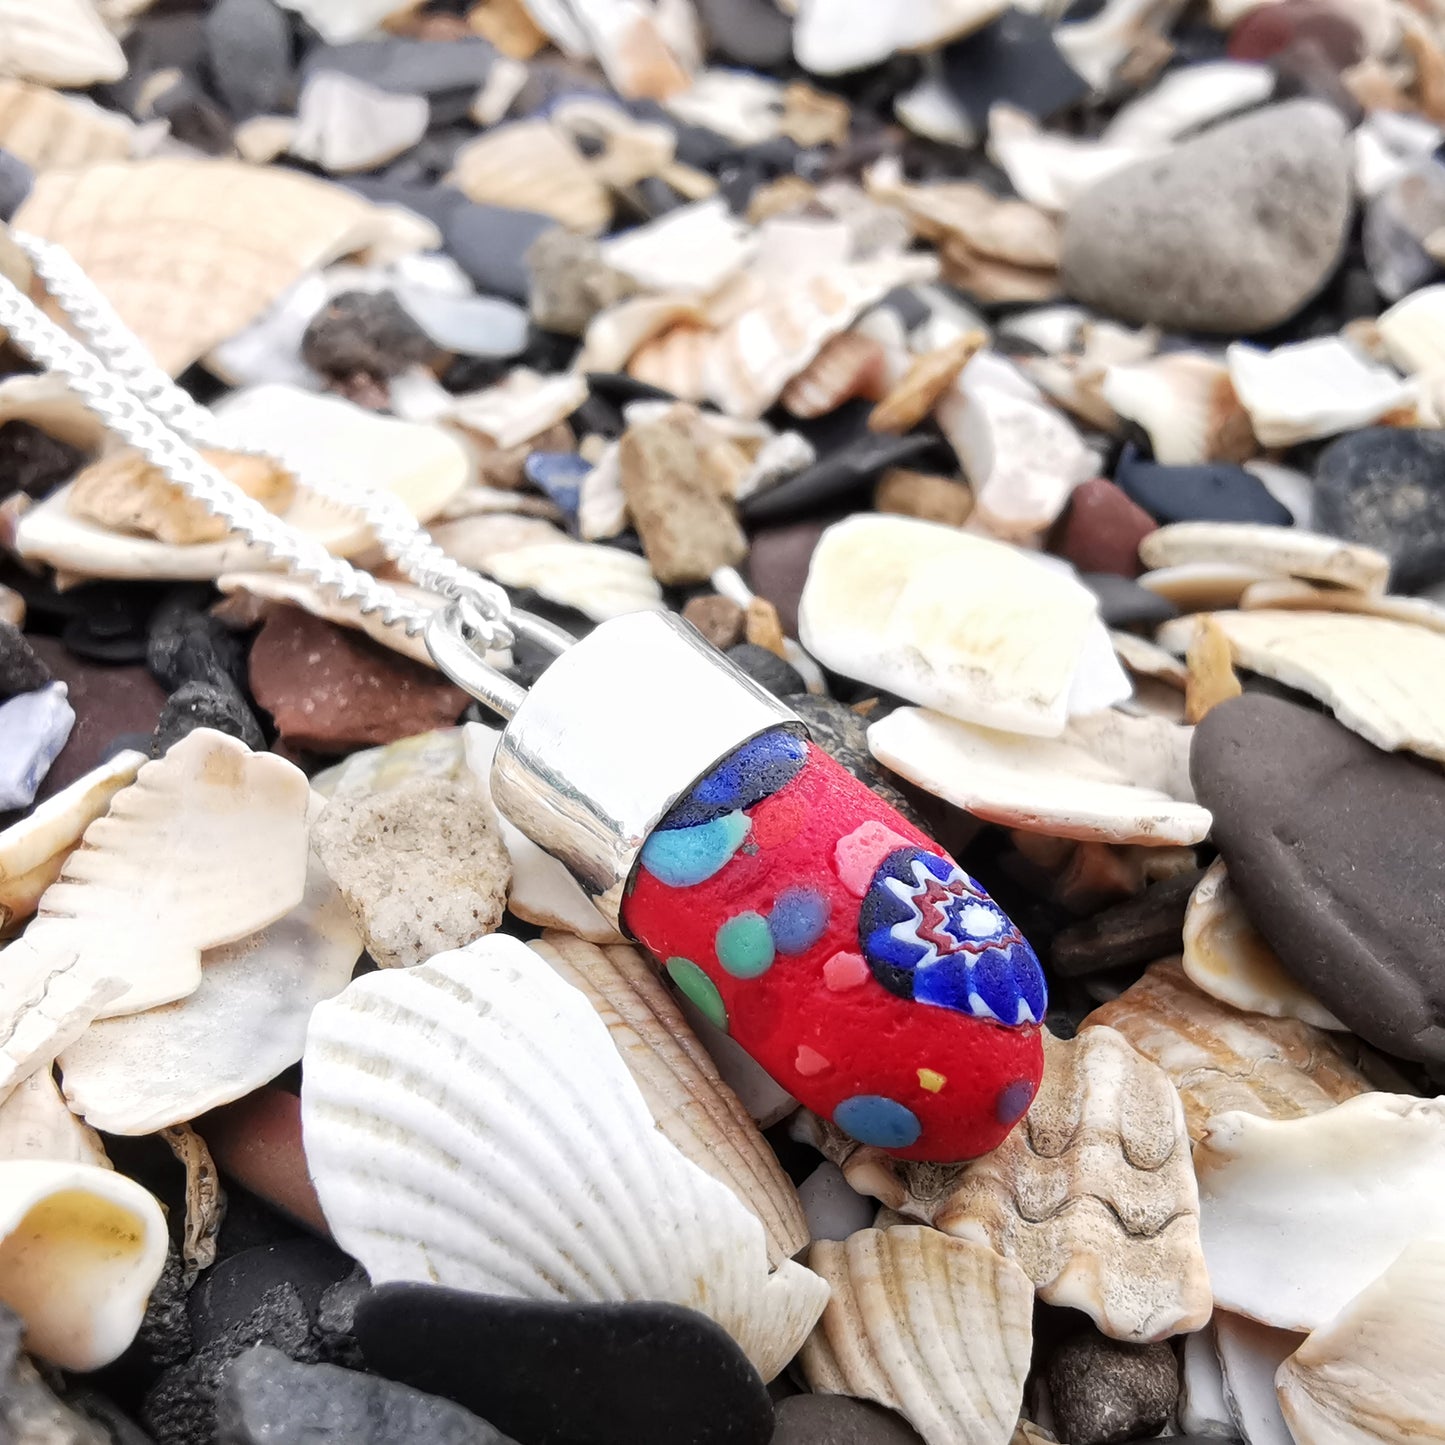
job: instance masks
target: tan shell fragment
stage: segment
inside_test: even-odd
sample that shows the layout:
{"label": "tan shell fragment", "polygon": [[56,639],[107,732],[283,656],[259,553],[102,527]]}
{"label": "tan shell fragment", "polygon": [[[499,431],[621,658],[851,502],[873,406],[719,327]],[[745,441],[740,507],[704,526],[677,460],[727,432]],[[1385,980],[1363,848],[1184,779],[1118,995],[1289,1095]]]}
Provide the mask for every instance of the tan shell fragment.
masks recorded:
{"label": "tan shell fragment", "polygon": [[0,382],[0,425],[16,420],[29,422],[50,436],[86,451],[97,451],[108,435],[104,425],[67,386],[62,378],[53,373],[12,375]]}
{"label": "tan shell fragment", "polygon": [[1445,1436],[1445,1357],[1439,1348],[1445,1326],[1445,1237],[1435,1234],[1411,1241],[1396,1261],[1349,1302],[1331,1321],[1315,1330],[1279,1370],[1275,1382],[1283,1414],[1297,1445],[1408,1445]]}
{"label": "tan shell fragment", "polygon": [[1210,1117],[1234,1109],[1276,1119],[1290,1119],[1323,1112],[1374,1087],[1325,1032],[1295,1019],[1275,1019],[1240,1011],[1207,995],[1191,983],[1178,962],[1157,962],[1119,998],[1090,1013],[1083,1027],[1107,1026],[1123,1034],[1144,1055],[1161,1066],[1180,1091],[1191,1138],[1199,1140]]}
{"label": "tan shell fragment", "polygon": [[1260,449],[1251,429],[1249,418],[1237,398],[1226,366],[1210,357],[1191,353],[1171,353],[1128,365],[1110,366],[1103,375],[1102,397],[1119,416],[1137,422],[1149,434],[1155,459],[1167,465],[1184,465],[1213,461],[1242,462],[1256,455]]}
{"label": "tan shell fragment", "polygon": [[905,433],[925,419],[952,385],[962,369],[988,339],[983,331],[968,331],[952,342],[917,358],[900,381],[878,404],[869,416],[869,430],[880,433]]}
{"label": "tan shell fragment", "polygon": [[406,252],[436,242],[430,225],[381,208],[340,187],[278,167],[257,167],[225,159],[167,157],[143,161],[98,163],[74,170],[42,172],[14,219],[16,227],[65,246],[163,368],[174,375],[257,319],[305,272],[348,254],[384,244]]}
{"label": "tan shell fragment", "polygon": [[1212,863],[1192,893],[1184,921],[1182,968],[1192,982],[1212,996],[1236,1008],[1277,1018],[1296,1018],[1316,1027],[1335,1031],[1346,1028],[1323,1005],[1289,975],[1275,953],[1247,917],[1232,888],[1223,858]]}
{"label": "tan shell fragment", "polygon": [[794,1255],[808,1243],[809,1233],[798,1194],[758,1129],[693,1032],[651,964],[637,950],[622,944],[604,948],[553,930],[531,945],[566,982],[584,993],[602,1019],[661,1131],[688,1159],[727,1186],[762,1223],[768,1237],[770,1262],[775,1265]]}
{"label": "tan shell fragment", "polygon": [[875,401],[881,396],[885,383],[886,356],[881,343],[856,331],[847,331],[829,340],[808,365],[783,388],[780,399],[785,409],[793,416],[806,419],[827,415],[847,401],[859,397]]}
{"label": "tan shell fragment", "polygon": [[1445,634],[1386,618],[1336,613],[1229,611],[1214,614],[1214,620],[1226,635],[1239,665],[1312,695],[1332,710],[1340,722],[1385,751],[1404,749],[1443,762],[1445,756]]}
{"label": "tan shell fragment", "polygon": [[0,1105],[0,1162],[23,1159],[39,1159],[111,1167],[99,1135],[67,1107],[48,1065],[36,1070],[17,1086]]}
{"label": "tan shell fragment", "polygon": [[1241,694],[1242,687],[1233,669],[1233,660],[1228,640],[1207,614],[1200,618],[1186,655],[1187,671],[1185,715],[1189,724],[1196,724],[1215,706]]}
{"label": "tan shell fragment", "polygon": [[832,1285],[832,1297],[800,1356],[801,1371],[814,1391],[870,1399],[902,1413],[929,1445],[1003,1445],[1013,1437],[1032,1351],[1032,1290],[1025,1272],[983,1245],[948,1237],[929,1228],[905,1225],[885,1230],[863,1229],[845,1241],[818,1241],[809,1249],[808,1264]]}
{"label": "tan shell fragment", "polygon": [[[227,524],[183,493],[138,452],[126,448],[94,462],[77,475],[67,494],[67,505],[74,515],[104,527],[143,534],[172,545],[220,541],[231,533]],[[286,512],[295,498],[295,484],[291,474],[271,457],[246,453],[203,449],[200,454],[246,495],[274,514]]]}
{"label": "tan shell fragment", "polygon": [[1383,592],[1388,579],[1391,560],[1374,548],[1291,527],[1278,527],[1247,523],[1185,522],[1160,527],[1140,541],[1140,558],[1149,568],[1169,568],[1195,563],[1226,563],[1263,569],[1284,577],[1298,578],[1371,593]]}
{"label": "tan shell fragment", "polygon": [[89,102],[17,80],[0,80],[0,145],[36,170],[77,166],[96,161],[122,159],[130,154],[134,128],[123,116],[108,112]]}
{"label": "tan shell fragment", "polygon": [[573,230],[592,236],[606,230],[612,216],[612,199],[606,186],[594,175],[585,158],[559,129],[546,121],[523,121],[499,127],[466,144],[456,154],[450,181],[472,201],[525,210],[551,216]]}
{"label": "tan shell fragment", "polygon": [[1428,599],[1394,594],[1365,593],[1289,579],[1278,579],[1251,584],[1239,598],[1239,610],[1274,609],[1318,612],[1341,611],[1388,618],[1421,626],[1439,632],[1445,632],[1445,607]]}
{"label": "tan shell fragment", "polygon": [[0,75],[13,76],[55,87],[82,88],[96,83],[120,80],[126,73],[127,63],[120,45],[101,20],[90,0],[0,0]]}

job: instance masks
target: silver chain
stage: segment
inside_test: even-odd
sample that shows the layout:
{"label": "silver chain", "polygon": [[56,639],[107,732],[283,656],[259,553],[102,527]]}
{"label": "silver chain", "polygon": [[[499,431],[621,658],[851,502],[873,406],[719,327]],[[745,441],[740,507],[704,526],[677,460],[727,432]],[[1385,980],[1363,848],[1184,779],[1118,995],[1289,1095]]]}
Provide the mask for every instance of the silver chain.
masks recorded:
{"label": "silver chain", "polygon": [[[181,490],[238,535],[295,574],[313,580],[322,590],[414,635],[424,630],[433,613],[289,526],[235,486],[195,448],[234,445],[213,413],[195,403],[154,361],[79,266],[61,247],[27,234],[12,232],[49,294],[91,346],[88,351],[47,318],[12,282],[0,275],[0,328],[34,361],[64,378],[70,388],[111,431],[135,448]],[[323,479],[301,477],[300,485],[362,518],[386,557],[415,584],[449,599],[466,601],[476,646],[486,649],[509,647],[515,640],[510,603],[504,588],[449,558],[394,496],[376,489],[361,491]]]}

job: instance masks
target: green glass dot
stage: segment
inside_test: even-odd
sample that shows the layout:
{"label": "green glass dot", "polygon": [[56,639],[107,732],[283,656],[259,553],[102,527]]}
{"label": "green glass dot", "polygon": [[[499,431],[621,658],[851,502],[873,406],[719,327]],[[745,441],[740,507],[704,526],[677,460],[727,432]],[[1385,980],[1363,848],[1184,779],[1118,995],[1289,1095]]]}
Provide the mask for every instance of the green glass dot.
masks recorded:
{"label": "green glass dot", "polygon": [[766,920],[758,912],[748,911],[731,918],[719,928],[714,942],[717,956],[723,968],[732,976],[743,979],[752,979],[764,974],[775,960],[774,942]]}
{"label": "green glass dot", "polygon": [[683,957],[674,957],[667,961],[666,968],[669,975],[681,991],[702,1013],[713,1024],[724,1032],[728,1031],[728,1017],[726,1007],[715,984],[697,964]]}

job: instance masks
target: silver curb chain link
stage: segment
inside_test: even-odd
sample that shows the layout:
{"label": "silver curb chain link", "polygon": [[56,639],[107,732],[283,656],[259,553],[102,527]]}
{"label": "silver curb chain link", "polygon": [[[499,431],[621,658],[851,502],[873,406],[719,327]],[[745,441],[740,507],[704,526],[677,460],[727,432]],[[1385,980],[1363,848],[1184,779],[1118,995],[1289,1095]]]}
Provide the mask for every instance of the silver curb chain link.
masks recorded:
{"label": "silver curb chain link", "polygon": [[[239,489],[195,450],[198,446],[245,448],[226,435],[223,425],[211,412],[197,404],[157,365],[74,260],[61,247],[26,234],[11,232],[49,294],[91,346],[88,351],[42,313],[16,285],[0,275],[0,327],[30,359],[61,376],[92,413],[209,513],[290,572],[310,579],[326,592],[415,636],[424,630],[434,614],[283,522]],[[302,476],[300,485],[364,520],[385,556],[414,584],[465,606],[470,644],[479,651],[507,648],[515,641],[510,604],[504,588],[447,557],[395,496]]]}

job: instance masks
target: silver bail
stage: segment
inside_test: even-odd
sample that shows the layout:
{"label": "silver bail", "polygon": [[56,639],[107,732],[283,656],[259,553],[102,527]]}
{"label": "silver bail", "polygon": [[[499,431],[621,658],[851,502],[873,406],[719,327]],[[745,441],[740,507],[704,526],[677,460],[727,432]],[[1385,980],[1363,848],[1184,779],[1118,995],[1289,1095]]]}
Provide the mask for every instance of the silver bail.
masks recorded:
{"label": "silver bail", "polygon": [[[490,771],[493,802],[523,833],[569,868],[607,919],[619,928],[625,889],[645,840],[675,802],[720,761],[748,740],[778,726],[806,734],[803,720],[714,649],[679,615],[662,611],[637,612],[607,621],[560,653],[527,692],[488,667],[448,620],[448,607],[427,627],[426,642],[437,664],[463,688],[509,718]],[[517,631],[542,638],[516,613]]]}

